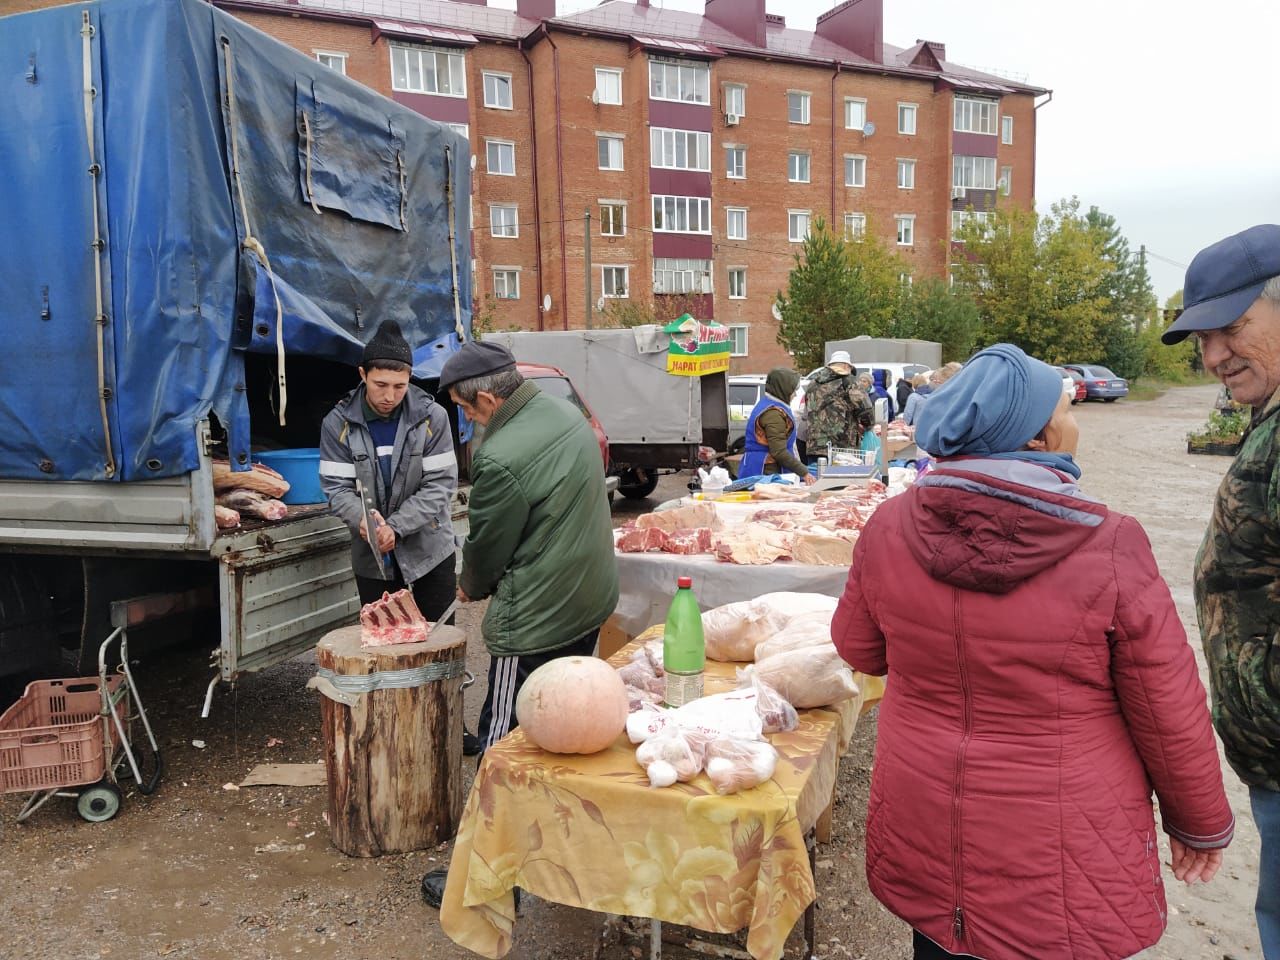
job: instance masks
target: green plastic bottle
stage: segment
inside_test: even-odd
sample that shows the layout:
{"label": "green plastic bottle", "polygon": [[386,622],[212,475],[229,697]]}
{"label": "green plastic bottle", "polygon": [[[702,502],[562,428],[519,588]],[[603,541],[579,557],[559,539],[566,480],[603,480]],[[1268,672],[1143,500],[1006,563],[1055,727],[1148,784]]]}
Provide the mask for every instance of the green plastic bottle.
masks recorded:
{"label": "green plastic bottle", "polygon": [[700,610],[692,590],[692,577],[678,577],[678,588],[669,608],[665,626],[663,649],[663,663],[665,674],[665,703],[671,707],[678,707],[702,696],[705,659],[705,644]]}

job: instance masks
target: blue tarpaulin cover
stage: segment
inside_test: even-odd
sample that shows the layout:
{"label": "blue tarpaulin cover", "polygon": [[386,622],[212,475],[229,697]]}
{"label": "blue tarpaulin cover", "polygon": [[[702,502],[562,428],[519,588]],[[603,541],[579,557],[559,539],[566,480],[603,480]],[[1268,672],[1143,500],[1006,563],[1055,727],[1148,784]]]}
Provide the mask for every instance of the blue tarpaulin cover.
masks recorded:
{"label": "blue tarpaulin cover", "polygon": [[[198,465],[194,425],[213,411],[227,428],[233,463],[249,449],[249,415],[244,382],[244,352],[277,354],[277,317],[281,317],[286,357],[311,356],[354,365],[381,320],[397,319],[414,349],[416,376],[433,377],[470,328],[469,147],[464,137],[346,78],[200,0],[103,0],[0,18],[0,224],[4,239],[0,276],[0,479],[134,480],[179,475]],[[451,180],[456,223],[457,297],[450,253],[448,190]]]}

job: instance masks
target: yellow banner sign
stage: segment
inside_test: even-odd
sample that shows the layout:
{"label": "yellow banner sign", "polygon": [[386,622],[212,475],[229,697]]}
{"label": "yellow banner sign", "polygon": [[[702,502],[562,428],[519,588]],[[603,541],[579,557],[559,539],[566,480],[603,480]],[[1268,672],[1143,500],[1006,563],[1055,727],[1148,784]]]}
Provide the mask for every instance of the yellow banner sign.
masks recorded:
{"label": "yellow banner sign", "polygon": [[717,353],[700,355],[681,355],[674,353],[668,353],[667,373],[680,376],[698,377],[716,373],[727,372],[730,366],[730,355],[727,351]]}

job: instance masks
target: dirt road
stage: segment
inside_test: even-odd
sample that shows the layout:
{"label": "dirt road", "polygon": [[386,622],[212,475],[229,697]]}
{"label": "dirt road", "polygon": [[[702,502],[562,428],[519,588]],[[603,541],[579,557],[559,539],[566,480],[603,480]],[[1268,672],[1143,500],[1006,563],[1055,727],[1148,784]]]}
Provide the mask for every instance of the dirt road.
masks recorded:
{"label": "dirt road", "polygon": [[[0,958],[54,960],[180,958],[199,960],[262,960],[300,956],[321,960],[456,958],[472,956],[448,941],[417,891],[422,872],[447,863],[449,848],[371,860],[348,860],[329,846],[320,788],[222,788],[262,761],[315,761],[320,757],[315,696],[302,686],[315,667],[307,656],[242,681],[233,692],[218,695],[210,720],[199,719],[200,699],[208,674],[203,653],[171,650],[142,665],[143,690],[170,763],[167,780],[153,798],[128,796],[120,817],[106,824],[90,825],[77,818],[69,801],[54,800],[23,826],[12,823],[21,801],[12,795],[0,800]],[[1190,588],[1191,564],[1226,459],[1185,455],[1185,433],[1208,417],[1214,389],[1180,388],[1151,403],[1089,404],[1079,408],[1085,489],[1144,522],[1193,641],[1196,628]],[[840,773],[834,842],[819,852],[819,956],[893,960],[909,957],[907,930],[870,898],[862,873],[862,830],[875,728],[874,717],[863,724]],[[1187,890],[1166,874],[1171,912],[1169,932],[1144,960],[1243,960],[1260,956],[1251,912],[1259,844],[1248,814],[1247,794],[1228,770],[1225,777],[1240,826],[1225,869],[1212,885]],[[525,898],[512,960],[575,960],[589,955],[600,921],[589,913]],[[654,500],[683,493],[684,478],[667,478]],[[477,675],[486,668],[486,655],[475,640],[469,658]],[[479,605],[464,610],[462,626],[478,627]],[[468,726],[474,724],[480,697],[468,694]],[[608,960],[633,957],[628,947],[613,947]],[[619,520],[638,507],[621,501],[614,509]]]}

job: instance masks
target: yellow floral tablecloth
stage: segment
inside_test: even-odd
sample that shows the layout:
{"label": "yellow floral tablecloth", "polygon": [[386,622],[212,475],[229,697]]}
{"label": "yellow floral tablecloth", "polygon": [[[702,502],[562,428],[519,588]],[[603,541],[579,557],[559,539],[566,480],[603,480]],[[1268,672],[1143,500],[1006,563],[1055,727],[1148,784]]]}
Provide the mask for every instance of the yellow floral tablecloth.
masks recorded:
{"label": "yellow floral tablecloth", "polygon": [[[486,752],[469,796],[455,844],[440,916],[441,928],[455,942],[480,955],[497,959],[510,951],[514,918],[513,888],[518,886],[545,900],[607,913],[652,918],[723,934],[749,927],[747,949],[759,960],[780,958],[788,934],[816,893],[803,838],[831,801],[839,757],[847,746],[864,705],[881,697],[880,680],[858,676],[862,696],[829,709],[801,711],[798,730],[769,736],[780,755],[774,778],[758,787],[721,798],[704,775],[665,789],[652,789],[624,733],[610,749],[588,756],[550,754],[530,744],[518,729]],[[734,687],[734,664],[707,662],[705,689],[710,694]],[[648,631],[612,658],[624,663],[636,645],[662,634],[659,626]]]}

